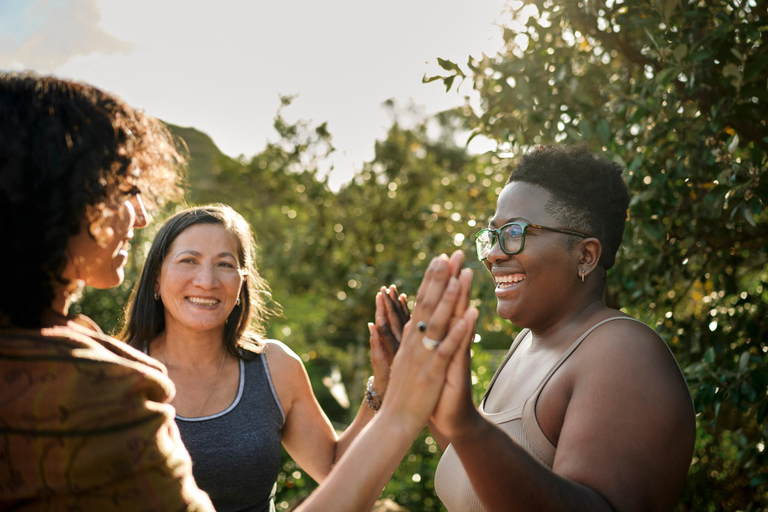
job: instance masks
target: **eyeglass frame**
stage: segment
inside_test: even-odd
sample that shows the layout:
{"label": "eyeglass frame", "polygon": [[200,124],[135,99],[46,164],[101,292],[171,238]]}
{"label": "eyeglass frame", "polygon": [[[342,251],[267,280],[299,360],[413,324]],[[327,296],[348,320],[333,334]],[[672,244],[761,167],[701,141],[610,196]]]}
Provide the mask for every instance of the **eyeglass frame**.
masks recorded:
{"label": "eyeglass frame", "polygon": [[[524,250],[525,236],[529,227],[568,235],[577,236],[583,238],[591,238],[593,237],[576,231],[558,228],[553,228],[523,221],[514,221],[505,224],[497,229],[490,228],[484,228],[475,234],[475,247],[479,261],[485,261],[489,256],[481,257],[477,245],[478,238],[485,232],[490,232],[494,238],[488,250],[488,254],[492,249],[498,243],[501,251],[510,256],[518,254]],[[500,242],[501,238],[500,234],[502,230],[511,225],[516,225],[522,227],[520,247],[518,250],[513,252],[507,251],[503,244]]]}

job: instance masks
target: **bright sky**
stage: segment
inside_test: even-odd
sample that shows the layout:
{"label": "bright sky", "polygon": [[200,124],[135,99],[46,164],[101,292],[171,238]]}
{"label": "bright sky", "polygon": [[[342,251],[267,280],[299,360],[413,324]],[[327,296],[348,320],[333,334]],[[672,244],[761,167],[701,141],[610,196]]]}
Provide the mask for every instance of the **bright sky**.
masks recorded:
{"label": "bright sky", "polygon": [[391,97],[404,106],[412,100],[430,114],[463,103],[463,96],[471,93],[471,84],[465,82],[460,91],[446,92],[440,82],[421,84],[423,74],[438,74],[437,57],[448,58],[464,64],[469,55],[495,54],[503,42],[497,25],[505,0],[289,0],[0,0],[0,70],[29,69],[84,81],[116,93],[131,104],[169,122],[198,129],[210,135],[225,154],[252,156],[277,137],[272,127],[281,94],[299,94],[285,115],[289,120],[306,119],[316,124],[327,121],[337,152],[333,157],[332,186],[348,181],[365,160],[372,159],[375,139],[384,137],[390,121],[380,104]]}

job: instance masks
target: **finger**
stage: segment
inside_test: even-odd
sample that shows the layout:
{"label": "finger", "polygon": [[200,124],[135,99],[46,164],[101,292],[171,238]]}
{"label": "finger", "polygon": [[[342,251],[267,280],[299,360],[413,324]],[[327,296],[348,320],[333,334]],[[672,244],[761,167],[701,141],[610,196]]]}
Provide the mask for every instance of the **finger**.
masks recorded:
{"label": "finger", "polygon": [[384,295],[385,301],[387,305],[387,314],[389,322],[392,324],[393,331],[397,332],[401,332],[403,327],[407,320],[405,314],[402,310],[402,305],[398,299],[395,291],[393,291],[394,285],[393,285],[388,289],[388,293]]}
{"label": "finger", "polygon": [[445,336],[454,311],[455,305],[459,298],[460,287],[458,279],[451,277],[447,286],[438,304],[427,321],[427,328],[425,334],[428,337],[435,340],[441,340]]}
{"label": "finger", "polygon": [[393,327],[388,320],[385,293],[379,292],[376,296],[376,305],[375,322],[382,340],[390,362],[399,348],[402,335],[402,330],[401,326],[397,331],[393,331]]}
{"label": "finger", "polygon": [[410,318],[410,310],[408,305],[407,298],[406,294],[400,294],[398,298],[401,305],[402,309],[405,314],[406,318],[406,323]]}
{"label": "finger", "polygon": [[461,317],[469,306],[471,290],[471,285],[473,278],[473,273],[472,269],[466,268],[461,270],[458,278],[460,286],[459,298],[456,303],[453,315],[455,318]]}
{"label": "finger", "polygon": [[428,267],[421,282],[418,291],[417,289],[416,304],[418,305],[420,298],[425,296],[429,287],[433,282],[436,276],[447,271],[448,259],[444,253],[433,258]]}
{"label": "finger", "polygon": [[433,259],[428,268],[419,289],[414,310],[413,317],[418,320],[427,320],[437,306],[450,279],[450,270],[448,258],[445,254],[441,255]]}
{"label": "finger", "polygon": [[448,364],[458,351],[468,349],[472,337],[468,335],[471,325],[473,325],[477,317],[477,310],[471,308],[466,311],[460,320],[453,325],[446,335],[443,341],[435,350],[436,356],[433,360],[433,364],[436,371],[440,374],[444,372]]}
{"label": "finger", "polygon": [[464,254],[462,250],[458,250],[453,252],[450,258],[451,271],[451,275],[458,278],[464,259]]}
{"label": "finger", "polygon": [[368,322],[370,350],[371,365],[374,377],[377,383],[385,388],[389,379],[389,371],[392,361],[388,356],[385,346],[376,326]]}

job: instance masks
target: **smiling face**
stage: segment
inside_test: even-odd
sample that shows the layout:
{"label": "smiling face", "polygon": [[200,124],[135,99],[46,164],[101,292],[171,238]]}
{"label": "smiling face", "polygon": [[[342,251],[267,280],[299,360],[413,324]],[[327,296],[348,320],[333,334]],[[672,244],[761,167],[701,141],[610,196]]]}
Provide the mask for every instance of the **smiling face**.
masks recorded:
{"label": "smiling face", "polygon": [[[571,248],[567,243],[567,235],[529,227],[525,236],[524,250],[515,255],[506,255],[496,242],[484,263],[494,278],[497,301],[497,312],[502,318],[509,319],[518,326],[536,329],[546,328],[548,323],[554,323],[560,318],[559,314],[567,311],[570,303],[579,295],[574,288],[579,284],[578,273],[579,254],[577,247]],[[496,212],[489,225],[495,229],[511,221],[522,221],[552,227],[566,227],[545,209],[551,198],[550,193],[540,187],[521,182],[512,182],[503,189],[498,199]]]}
{"label": "smiling face", "polygon": [[238,243],[236,237],[219,224],[195,224],[179,234],[170,247],[162,265],[156,281],[155,290],[162,300],[165,311],[166,330],[178,329],[199,331],[223,331],[226,321],[236,304],[243,281],[240,271]]}
{"label": "smiling face", "polygon": [[97,223],[84,222],[78,234],[70,239],[67,247],[68,263],[62,274],[62,278],[72,281],[82,281],[88,286],[104,289],[121,284],[124,278],[124,269],[130,247],[129,243],[133,236],[133,229],[147,226],[147,215],[139,193],[125,199],[115,210],[105,210],[104,215]]}

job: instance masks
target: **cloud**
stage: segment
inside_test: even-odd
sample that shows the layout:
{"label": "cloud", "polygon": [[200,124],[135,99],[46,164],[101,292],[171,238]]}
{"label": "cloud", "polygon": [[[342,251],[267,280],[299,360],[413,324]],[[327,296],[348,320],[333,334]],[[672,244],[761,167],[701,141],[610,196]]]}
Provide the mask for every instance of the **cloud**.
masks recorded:
{"label": "cloud", "polygon": [[0,68],[11,69],[31,69],[43,73],[52,73],[75,56],[95,54],[128,54],[133,46],[110,35],[100,27],[101,14],[96,0],[33,0],[25,5],[11,0],[12,7],[3,15],[2,30],[10,35],[0,36]]}

